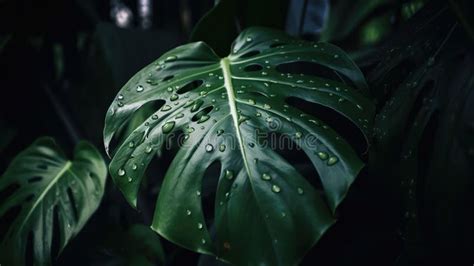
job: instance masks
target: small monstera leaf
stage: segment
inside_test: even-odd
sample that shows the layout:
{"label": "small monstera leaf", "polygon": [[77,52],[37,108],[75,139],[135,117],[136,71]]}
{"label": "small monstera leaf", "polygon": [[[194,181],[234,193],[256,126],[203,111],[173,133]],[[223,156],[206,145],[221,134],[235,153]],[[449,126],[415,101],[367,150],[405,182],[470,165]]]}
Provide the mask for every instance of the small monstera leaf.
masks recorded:
{"label": "small monstera leaf", "polygon": [[[239,265],[289,265],[297,263],[305,253],[335,221],[334,212],[363,166],[354,149],[334,130],[323,121],[302,111],[287,101],[295,98],[331,109],[344,116],[367,135],[374,111],[372,102],[364,96],[365,81],[360,71],[339,48],[326,43],[313,43],[297,40],[277,31],[261,28],[249,28],[240,34],[233,44],[232,51],[228,57],[220,58],[203,42],[192,43],[175,48],[136,74],[121,90],[107,112],[104,139],[107,151],[114,135],[141,106],[155,102],[161,103],[161,107],[124,139],[115,150],[110,169],[114,181],[130,203],[136,207],[137,194],[145,169],[156,153],[167,157],[165,144],[172,137],[182,136],[182,142],[165,176],[156,205],[152,228],[166,238],[189,249],[217,256],[223,260]],[[271,131],[286,136],[299,145],[309,158],[319,174],[323,189],[315,188],[286,160],[259,137]],[[213,162],[220,164],[220,175],[214,176],[217,183],[213,224],[206,224],[201,203],[203,178]],[[281,65],[297,62],[316,63],[338,74],[332,79],[311,75],[281,73]]]}
{"label": "small monstera leaf", "polygon": [[[33,255],[34,265],[51,265],[51,252],[53,237],[57,238],[59,242],[58,246],[61,251],[71,238],[78,233],[97,208],[103,195],[106,175],[107,171],[106,166],[99,152],[90,144],[86,142],[80,142],[76,147],[73,161],[68,160],[56,144],[53,139],[46,137],[39,139],[16,157],[0,179],[0,192],[10,191],[10,195],[0,204],[0,215],[3,223],[11,223],[0,247],[0,261],[6,265],[25,265],[25,257]],[[10,221],[12,212],[17,212],[17,217]],[[28,245],[32,247],[31,254],[26,254]],[[60,236],[53,236],[55,226]]]}

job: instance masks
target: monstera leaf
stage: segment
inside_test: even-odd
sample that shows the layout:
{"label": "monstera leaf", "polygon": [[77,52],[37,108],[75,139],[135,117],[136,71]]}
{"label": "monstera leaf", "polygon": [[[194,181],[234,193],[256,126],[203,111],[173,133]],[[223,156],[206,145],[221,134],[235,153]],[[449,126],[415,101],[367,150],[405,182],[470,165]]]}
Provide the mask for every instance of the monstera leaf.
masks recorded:
{"label": "monstera leaf", "polygon": [[[165,176],[156,205],[152,228],[167,239],[192,250],[217,256],[221,259],[239,265],[288,265],[297,263],[305,253],[335,221],[334,212],[363,166],[362,162],[352,147],[324,121],[300,110],[294,99],[331,109],[358,127],[364,133],[368,135],[374,111],[372,102],[365,97],[365,81],[360,71],[339,48],[326,43],[314,43],[297,40],[277,31],[263,28],[248,28],[235,40],[229,57],[220,58],[203,42],[192,43],[175,48],[136,74],[121,90],[107,112],[104,139],[107,151],[114,135],[141,106],[155,102],[162,106],[120,143],[114,151],[110,169],[114,181],[130,203],[136,207],[137,194],[145,169],[156,153],[167,156],[165,143],[172,138],[183,140]],[[262,137],[273,132],[277,133],[298,144],[298,149],[303,150],[319,173],[322,188],[314,187]],[[213,225],[205,223],[202,204],[202,183],[207,170],[215,163],[220,164],[220,175],[213,177],[217,182]],[[337,75],[325,77],[300,73],[284,73],[284,68],[292,64],[306,63]]]}
{"label": "monstera leaf", "polygon": [[[0,179],[0,191],[11,194],[0,205],[0,215],[3,223],[9,222],[10,226],[0,246],[0,261],[6,265],[25,265],[25,256],[33,256],[35,265],[51,265],[51,250],[53,238],[59,239],[59,250],[63,249],[70,239],[78,233],[97,208],[103,195],[106,175],[106,166],[99,152],[90,144],[86,142],[80,142],[75,149],[73,161],[67,160],[53,139],[45,137],[39,139],[16,157]],[[18,213],[12,222],[8,220],[14,212]],[[28,246],[32,247],[31,254],[27,254]],[[59,236],[52,236],[55,229]]]}

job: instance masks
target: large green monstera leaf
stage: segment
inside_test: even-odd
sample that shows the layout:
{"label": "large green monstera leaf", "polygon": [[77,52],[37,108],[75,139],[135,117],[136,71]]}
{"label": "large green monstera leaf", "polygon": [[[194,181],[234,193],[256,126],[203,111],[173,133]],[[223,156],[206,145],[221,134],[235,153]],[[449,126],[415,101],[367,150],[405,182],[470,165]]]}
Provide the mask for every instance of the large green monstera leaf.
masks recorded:
{"label": "large green monstera leaf", "polygon": [[[97,208],[103,195],[107,170],[101,155],[92,145],[86,142],[80,142],[76,147],[73,161],[68,160],[56,144],[53,139],[46,137],[39,139],[15,158],[6,171],[0,178],[0,189],[2,195],[9,194],[0,204],[0,216],[2,223],[9,223],[9,228],[3,238],[0,247],[0,263],[6,265],[26,265],[25,257],[32,256],[35,265],[51,265],[51,256],[57,255],[52,253],[53,238],[58,239],[58,247],[61,251],[71,238],[78,233]],[[59,235],[53,237],[54,231]]]}
{"label": "large green monstera leaf", "polygon": [[[146,104],[157,103],[162,105],[129,135],[124,137],[113,153],[110,171],[115,182],[130,203],[136,207],[137,195],[144,172],[155,155],[167,156],[168,140],[173,137],[182,140],[162,183],[155,210],[152,228],[167,239],[192,250],[217,256],[221,259],[239,265],[292,265],[297,263],[335,221],[334,212],[363,166],[354,149],[334,130],[318,118],[301,111],[289,99],[298,99],[330,109],[353,122],[367,137],[374,112],[373,103],[364,96],[366,88],[365,81],[360,71],[339,48],[326,43],[314,43],[297,40],[277,31],[261,28],[249,28],[240,34],[233,44],[231,55],[221,59],[203,42],[192,43],[175,48],[136,74],[121,90],[107,112],[104,139],[107,151],[113,137],[134,113]],[[309,158],[320,177],[322,188],[318,189],[265,141],[265,136],[273,131],[294,142]],[[202,183],[208,169],[217,162],[220,166],[220,174],[213,177],[217,181],[213,224],[206,224],[202,204]],[[285,73],[280,69],[283,65],[296,62],[314,63],[336,74],[333,79],[310,75]]]}

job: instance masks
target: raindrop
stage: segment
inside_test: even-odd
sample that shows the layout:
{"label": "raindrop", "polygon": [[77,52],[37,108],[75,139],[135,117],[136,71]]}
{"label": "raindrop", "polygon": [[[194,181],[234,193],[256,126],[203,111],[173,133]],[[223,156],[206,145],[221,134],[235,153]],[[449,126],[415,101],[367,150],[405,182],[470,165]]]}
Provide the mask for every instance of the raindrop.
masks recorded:
{"label": "raindrop", "polygon": [[172,56],[168,56],[165,60],[165,62],[172,62],[177,60],[177,56],[171,55]]}
{"label": "raindrop", "polygon": [[227,147],[223,144],[222,143],[219,147],[219,151],[222,152],[224,152],[226,148]]}
{"label": "raindrop", "polygon": [[175,122],[173,121],[169,121],[171,122],[167,122],[162,126],[162,130],[164,134],[170,133],[173,129],[175,125]]}
{"label": "raindrop", "polygon": [[277,185],[274,184],[272,187],[272,191],[276,193],[279,193],[281,190],[281,188]]}
{"label": "raindrop", "polygon": [[125,97],[121,94],[118,95],[118,100],[123,100],[124,98]]}
{"label": "raindrop", "polygon": [[148,154],[152,152],[152,147],[151,146],[147,146],[145,149],[145,153],[147,153]]}
{"label": "raindrop", "polygon": [[130,147],[128,148],[133,148],[135,145],[133,141],[129,142],[128,146]]}
{"label": "raindrop", "polygon": [[191,210],[187,209],[186,211],[186,215],[189,216],[192,214]]}
{"label": "raindrop", "polygon": [[211,88],[211,84],[207,83],[206,82],[205,87],[209,88],[210,86]]}
{"label": "raindrop", "polygon": [[226,179],[231,180],[232,180],[234,176],[233,171],[229,170],[227,170],[226,169],[225,174]]}
{"label": "raindrop", "polygon": [[327,164],[327,165],[331,166],[337,163],[338,162],[338,158],[334,156],[332,156],[328,159]]}
{"label": "raindrop", "polygon": [[123,107],[125,105],[121,102],[119,102],[116,104],[120,107]]}
{"label": "raindrop", "polygon": [[144,87],[140,85],[138,85],[136,89],[137,92],[142,92],[144,89]]}
{"label": "raindrop", "polygon": [[239,125],[246,121],[250,119],[250,118],[244,115],[240,115],[238,121],[238,123]]}
{"label": "raindrop", "polygon": [[197,227],[198,227],[199,230],[202,230],[203,228],[203,224],[202,223],[198,223]]}
{"label": "raindrop", "polygon": [[173,88],[172,87],[168,87],[167,90],[168,92],[172,92],[173,90]]}
{"label": "raindrop", "polygon": [[202,123],[208,120],[210,117],[209,115],[203,115],[199,118],[198,123]]}
{"label": "raindrop", "polygon": [[136,170],[138,168],[137,164],[133,164],[132,166],[132,170]]}
{"label": "raindrop", "polygon": [[179,97],[177,94],[173,94],[170,98],[171,101],[174,101],[180,98]]}
{"label": "raindrop", "polygon": [[133,181],[132,177],[128,177],[128,181],[129,183]]}
{"label": "raindrop", "polygon": [[205,147],[205,150],[208,152],[212,152],[214,148],[211,144],[207,144]]}
{"label": "raindrop", "polygon": [[196,194],[198,197],[201,196],[201,192],[199,190],[195,192],[197,193]]}
{"label": "raindrop", "polygon": [[328,159],[329,156],[328,155],[326,152],[320,151],[322,152],[318,152],[317,154],[318,156],[321,160],[325,160]]}
{"label": "raindrop", "polygon": [[256,115],[256,117],[261,117],[261,113],[257,112]]}
{"label": "raindrop", "polygon": [[248,42],[252,42],[253,38],[252,40],[252,37],[247,37],[246,40]]}
{"label": "raindrop", "polygon": [[263,174],[262,174],[261,178],[266,181],[268,181],[272,179],[272,178],[269,174],[265,173]]}
{"label": "raindrop", "polygon": [[299,188],[298,186],[297,191],[299,195],[303,195],[304,194],[304,190],[300,187]]}
{"label": "raindrop", "polygon": [[266,76],[268,73],[264,71],[262,72],[261,73],[262,76]]}
{"label": "raindrop", "polygon": [[161,111],[168,111],[172,109],[173,108],[169,105],[164,105],[161,109]]}
{"label": "raindrop", "polygon": [[120,176],[124,176],[126,173],[124,169],[119,169],[118,172],[119,177]]}
{"label": "raindrop", "polygon": [[184,115],[185,114],[181,113],[177,115],[176,114],[176,118],[179,118],[177,119],[184,117]]}
{"label": "raindrop", "polygon": [[191,109],[191,112],[195,112],[202,106],[203,102],[202,100],[199,100],[195,102],[194,103]]}
{"label": "raindrop", "polygon": [[187,132],[190,133],[194,132],[196,130],[192,127],[188,127],[190,128],[187,128]]}
{"label": "raindrop", "polygon": [[205,239],[201,239],[201,243],[204,244],[206,243],[206,240]]}

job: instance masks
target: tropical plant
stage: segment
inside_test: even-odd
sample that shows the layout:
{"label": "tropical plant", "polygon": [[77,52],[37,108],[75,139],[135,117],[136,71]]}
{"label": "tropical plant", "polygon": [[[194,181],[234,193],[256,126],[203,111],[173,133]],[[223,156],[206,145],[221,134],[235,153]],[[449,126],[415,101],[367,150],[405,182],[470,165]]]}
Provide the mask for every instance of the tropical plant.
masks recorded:
{"label": "tropical plant", "polygon": [[[202,253],[213,254],[224,260],[237,264],[258,263],[285,265],[297,263],[308,249],[318,240],[335,220],[334,213],[364,165],[352,147],[325,121],[301,110],[295,99],[327,107],[348,118],[368,138],[374,111],[373,103],[365,96],[367,89],[364,78],[357,66],[338,48],[330,44],[306,42],[288,36],[280,32],[263,28],[249,28],[241,33],[235,41],[228,57],[220,58],[203,42],[187,44],[170,51],[137,73],[121,90],[107,112],[104,139],[107,152],[114,135],[140,107],[153,102],[160,102],[155,112],[121,141],[109,166],[113,180],[133,207],[137,207],[137,195],[144,172],[156,153],[167,157],[166,145],[167,136],[179,137],[172,133],[184,132],[181,145],[165,176],[156,205],[152,228],[166,238],[185,247]],[[290,164],[262,137],[272,131],[287,136],[303,150],[319,173],[323,189],[314,187]],[[212,177],[218,182],[216,194],[213,224],[206,224],[200,197],[205,172],[215,161],[220,164],[220,173]],[[286,64],[318,64],[333,72],[333,76],[305,75],[301,72],[286,73],[281,70]],[[211,225],[215,235],[211,237]],[[248,229],[243,233],[241,227]]]}
{"label": "tropical plant", "polygon": [[[25,265],[25,256],[33,256],[36,265],[50,265],[52,253],[53,237],[57,239],[59,252],[64,248],[71,238],[77,234],[97,208],[104,193],[105,180],[107,173],[106,166],[99,152],[90,144],[86,142],[79,143],[75,150],[73,160],[68,160],[52,138],[40,138],[15,158],[0,179],[0,190],[7,191],[9,195],[0,205],[0,216],[4,219],[9,216],[17,216],[6,233],[1,244],[1,261],[7,265]],[[60,235],[54,237],[53,232]]]}
{"label": "tropical plant", "polygon": [[[154,1],[155,26],[150,29],[122,28],[110,23],[101,1],[83,0],[65,4],[58,0],[43,8],[23,0],[0,0],[0,19],[6,26],[0,37],[0,73],[5,99],[0,106],[0,258],[0,265],[208,265],[373,265],[427,265],[472,263],[474,217],[472,211],[474,147],[474,70],[472,0],[380,0],[358,1],[339,0],[297,1],[280,0]],[[95,146],[104,144],[111,161],[105,160]],[[152,6],[140,0],[139,13]],[[16,23],[19,11],[29,19]],[[189,37],[191,23],[197,23]],[[113,182],[106,182],[108,171]],[[28,73],[23,58],[28,58]]]}

